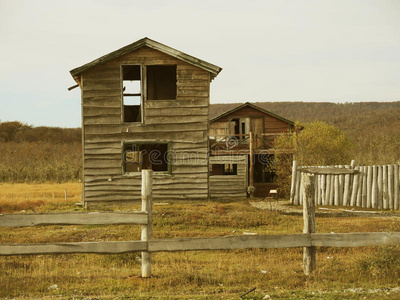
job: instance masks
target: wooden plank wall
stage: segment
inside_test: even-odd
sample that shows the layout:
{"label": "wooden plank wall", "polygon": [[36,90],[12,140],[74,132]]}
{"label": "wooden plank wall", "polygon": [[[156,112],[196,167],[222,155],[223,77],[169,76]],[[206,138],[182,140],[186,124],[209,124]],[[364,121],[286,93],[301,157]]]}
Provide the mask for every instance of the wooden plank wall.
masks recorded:
{"label": "wooden plank wall", "polygon": [[[150,48],[145,47],[90,69],[82,74],[82,102],[84,142],[84,200],[86,204],[98,204],[102,202],[140,200],[141,175],[129,176],[122,174],[122,141],[170,141],[174,159],[172,166],[172,175],[154,173],[154,199],[180,199],[197,198],[204,199],[208,198],[208,164],[207,143],[210,76],[208,72],[193,66]],[[161,65],[177,65],[177,100],[148,100],[145,104],[144,119],[145,125],[122,123],[121,79],[120,68],[124,64]]]}
{"label": "wooden plank wall", "polygon": [[209,177],[210,191],[210,198],[237,197],[246,197],[247,179],[247,155],[241,155],[237,156],[210,156],[210,160],[209,169],[211,173],[212,164],[223,164],[228,163],[237,164],[237,175],[212,175]]}
{"label": "wooden plank wall", "polygon": [[[243,118],[260,117],[264,117],[264,133],[281,133],[289,131],[289,124],[277,118],[248,106],[240,109],[226,116],[219,119],[214,123],[225,122],[229,122],[233,118]],[[214,135],[214,130],[210,131],[210,135]],[[211,124],[210,128],[214,128],[213,124]],[[218,127],[222,127],[220,126],[224,124],[219,124]]]}

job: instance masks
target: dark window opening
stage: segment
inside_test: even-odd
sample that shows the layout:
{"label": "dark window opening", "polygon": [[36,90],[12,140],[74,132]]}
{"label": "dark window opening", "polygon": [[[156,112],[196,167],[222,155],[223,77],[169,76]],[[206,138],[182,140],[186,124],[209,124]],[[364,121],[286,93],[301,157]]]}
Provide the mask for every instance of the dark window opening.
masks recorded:
{"label": "dark window opening", "polygon": [[255,155],[254,156],[254,182],[257,183],[274,183],[276,178],[275,164],[275,160],[274,155],[257,154]]}
{"label": "dark window opening", "polygon": [[211,176],[212,175],[237,175],[237,164],[212,164]]}
{"label": "dark window opening", "polygon": [[128,65],[126,66],[122,66],[123,86],[123,118],[124,122],[142,122],[142,102],[141,79],[141,67],[138,65]]}
{"label": "dark window opening", "polygon": [[167,65],[150,65],[146,67],[147,79],[147,99],[152,100],[172,100],[176,99],[177,90],[176,69],[176,65],[171,66]]}
{"label": "dark window opening", "polygon": [[144,169],[151,169],[156,172],[167,172],[171,173],[171,166],[169,156],[169,143],[150,144],[132,143],[124,144],[123,155],[123,159],[124,173],[140,172]]}

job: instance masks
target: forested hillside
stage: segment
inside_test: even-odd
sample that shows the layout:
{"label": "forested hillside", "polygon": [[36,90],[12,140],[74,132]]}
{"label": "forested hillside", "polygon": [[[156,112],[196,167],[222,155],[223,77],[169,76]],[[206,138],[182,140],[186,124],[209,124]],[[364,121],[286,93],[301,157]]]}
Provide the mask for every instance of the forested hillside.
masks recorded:
{"label": "forested hillside", "polygon": [[[348,135],[353,141],[355,145],[353,157],[360,163],[369,164],[388,164],[400,161],[400,101],[398,102],[376,102],[346,103],[342,104],[338,103],[296,102],[251,102],[260,107],[290,120],[302,122],[323,121],[336,126]],[[210,118],[212,118],[243,103],[237,103],[235,104],[215,104],[211,105],[210,114]]]}

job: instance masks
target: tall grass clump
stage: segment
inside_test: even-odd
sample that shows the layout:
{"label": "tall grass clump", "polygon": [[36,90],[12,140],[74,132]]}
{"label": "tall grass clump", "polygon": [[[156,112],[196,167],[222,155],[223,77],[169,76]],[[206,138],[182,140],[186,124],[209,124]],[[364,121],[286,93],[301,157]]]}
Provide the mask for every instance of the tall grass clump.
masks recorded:
{"label": "tall grass clump", "polygon": [[400,244],[396,244],[392,245],[388,245],[377,247],[375,252],[366,257],[359,259],[357,263],[360,273],[367,277],[371,277],[375,278],[378,282],[393,283],[399,284],[400,280]]}

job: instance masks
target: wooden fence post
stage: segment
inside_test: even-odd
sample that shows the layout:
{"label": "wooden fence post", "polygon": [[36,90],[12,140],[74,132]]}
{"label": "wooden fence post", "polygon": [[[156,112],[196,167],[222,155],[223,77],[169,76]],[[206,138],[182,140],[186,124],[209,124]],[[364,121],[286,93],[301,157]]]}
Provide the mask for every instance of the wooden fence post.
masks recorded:
{"label": "wooden fence post", "polygon": [[[142,202],[142,211],[147,212],[148,220],[146,225],[142,225],[141,234],[141,241],[147,242],[151,239],[152,231],[152,193],[153,171],[151,170],[142,170],[142,186],[141,190]],[[142,260],[142,277],[146,278],[147,277],[151,277],[151,253],[147,252],[141,252]]]}
{"label": "wooden fence post", "polygon": [[296,183],[297,165],[297,161],[295,160],[293,160],[292,171],[291,185],[290,198],[290,202],[293,204],[295,204],[295,200],[294,200],[296,188]]}
{"label": "wooden fence post", "polygon": [[[311,234],[316,232],[315,219],[315,203],[313,198],[314,196],[315,182],[314,175],[307,174],[303,173],[303,210],[304,224],[303,233],[307,234]],[[305,275],[309,275],[315,270],[316,266],[316,249],[315,245],[310,247],[303,247],[303,268]]]}

